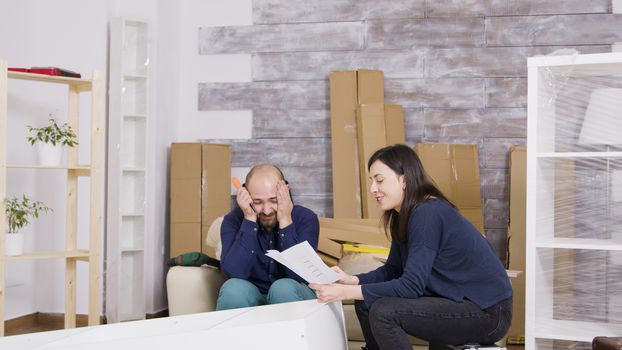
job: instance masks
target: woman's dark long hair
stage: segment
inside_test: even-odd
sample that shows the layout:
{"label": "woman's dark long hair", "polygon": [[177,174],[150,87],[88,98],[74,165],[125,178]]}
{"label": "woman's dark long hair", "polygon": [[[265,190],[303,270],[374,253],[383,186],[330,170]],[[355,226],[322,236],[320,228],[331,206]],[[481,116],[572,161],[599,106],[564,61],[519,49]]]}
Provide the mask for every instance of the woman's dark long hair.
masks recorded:
{"label": "woman's dark long hair", "polygon": [[418,156],[411,147],[401,144],[397,144],[382,148],[376,151],[370,158],[367,165],[369,170],[374,162],[379,161],[386,165],[398,175],[404,175],[405,185],[404,194],[404,198],[399,212],[394,209],[386,210],[383,215],[383,221],[385,232],[390,232],[392,239],[398,242],[406,242],[408,235],[408,223],[411,212],[420,204],[431,197],[435,197],[446,201],[451,205],[455,207],[443,194],[436,186],[426,173]]}

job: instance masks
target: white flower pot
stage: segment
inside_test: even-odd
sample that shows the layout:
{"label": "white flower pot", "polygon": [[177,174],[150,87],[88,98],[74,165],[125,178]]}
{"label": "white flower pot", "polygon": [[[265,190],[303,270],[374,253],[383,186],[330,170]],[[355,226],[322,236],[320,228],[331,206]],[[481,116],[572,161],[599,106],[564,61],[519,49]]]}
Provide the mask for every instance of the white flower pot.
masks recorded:
{"label": "white flower pot", "polygon": [[8,256],[13,256],[22,255],[24,251],[24,240],[25,236],[24,233],[19,232],[17,233],[5,233],[5,254]]}
{"label": "white flower pot", "polygon": [[37,142],[38,148],[39,164],[47,166],[60,166],[63,152],[63,145],[61,144],[54,145],[47,143]]}

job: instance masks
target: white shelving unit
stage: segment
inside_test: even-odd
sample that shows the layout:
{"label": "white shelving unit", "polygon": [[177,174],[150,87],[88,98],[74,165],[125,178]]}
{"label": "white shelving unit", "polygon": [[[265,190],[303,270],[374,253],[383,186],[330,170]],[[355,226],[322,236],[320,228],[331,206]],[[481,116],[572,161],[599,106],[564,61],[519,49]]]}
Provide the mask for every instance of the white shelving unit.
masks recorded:
{"label": "white shelving unit", "polygon": [[[100,238],[103,221],[103,209],[101,205],[103,183],[104,139],[105,132],[104,123],[104,82],[100,73],[94,71],[92,79],[82,79],[7,71],[6,61],[0,61],[0,336],[4,334],[4,311],[6,291],[5,270],[10,262],[20,260],[40,260],[63,259],[65,264],[64,299],[64,328],[76,328],[77,281],[77,261],[88,262],[88,325],[100,324],[101,300],[99,285],[101,280],[100,269]],[[82,144],[68,149],[66,166],[43,166],[31,164],[7,164],[7,147],[21,147],[7,144],[8,121],[18,123],[19,116],[7,116],[7,96],[11,87],[10,82],[29,81],[35,84],[48,84],[66,86],[68,95],[67,122],[79,136],[90,133],[90,144]],[[58,196],[66,198],[66,216],[64,249],[52,251],[35,251],[16,256],[6,256],[4,247],[6,222],[4,201],[8,194],[15,195],[6,185],[12,169],[27,169],[31,171],[62,172],[66,173],[66,193],[59,189]],[[90,93],[90,128],[79,128],[80,114],[79,101],[82,93]],[[88,223],[88,234],[78,233],[78,210],[84,206],[89,206]],[[78,198],[78,179],[86,176],[89,180],[87,204]],[[78,148],[89,151],[89,164],[79,164]],[[88,237],[88,247],[79,247],[77,239],[82,236]],[[50,288],[45,285],[37,285],[36,288]],[[24,139],[24,147],[29,145]],[[38,96],[32,96],[34,102]]]}
{"label": "white shelving unit", "polygon": [[[526,265],[526,330],[525,349],[591,349],[590,343],[595,336],[622,336],[622,197],[622,135],[622,128],[616,128],[622,118],[622,100],[610,99],[604,104],[595,102],[597,91],[622,88],[622,53],[595,54],[528,58],[527,210]],[[596,127],[588,127],[596,119]]]}
{"label": "white shelving unit", "polygon": [[147,127],[149,122],[148,103],[150,25],[145,21],[123,18],[114,18],[110,24],[109,112],[107,224],[107,264],[106,315],[109,322],[145,319],[145,285],[144,281],[146,201],[147,151]]}

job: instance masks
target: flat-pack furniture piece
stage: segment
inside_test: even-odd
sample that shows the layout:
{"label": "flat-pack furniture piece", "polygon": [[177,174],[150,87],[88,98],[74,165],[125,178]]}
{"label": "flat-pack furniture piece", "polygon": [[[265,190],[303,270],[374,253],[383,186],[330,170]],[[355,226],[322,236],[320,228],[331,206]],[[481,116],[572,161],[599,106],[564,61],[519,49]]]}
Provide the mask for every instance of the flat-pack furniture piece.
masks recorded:
{"label": "flat-pack furniture piece", "polygon": [[533,57],[528,59],[528,111],[526,221],[526,275],[525,349],[589,348],[593,338],[597,336],[622,336],[622,186],[622,53],[602,53],[600,54]]}
{"label": "flat-pack furniture piece", "polygon": [[150,243],[146,234],[153,226],[154,219],[152,194],[147,192],[147,181],[149,175],[148,148],[148,134],[152,123],[149,108],[150,46],[149,23],[145,21],[118,17],[110,21],[110,38],[108,106],[107,201],[107,231],[106,316],[109,323],[145,318],[145,246]]}
{"label": "flat-pack furniture piece", "polygon": [[161,318],[56,331],[36,333],[0,338],[0,349],[22,349],[71,350],[146,349],[157,350],[209,348],[214,349],[308,350],[312,349],[333,350],[347,350],[343,315],[340,302],[325,304],[319,303],[315,300],[297,302]]}

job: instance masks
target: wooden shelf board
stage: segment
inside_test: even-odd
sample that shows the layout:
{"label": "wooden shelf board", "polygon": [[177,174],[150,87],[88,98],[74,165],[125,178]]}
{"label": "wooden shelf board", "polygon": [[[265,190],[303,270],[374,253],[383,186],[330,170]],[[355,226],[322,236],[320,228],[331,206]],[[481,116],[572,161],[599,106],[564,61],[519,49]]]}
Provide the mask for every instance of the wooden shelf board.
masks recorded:
{"label": "wooden shelf board", "polygon": [[46,166],[38,165],[16,164],[7,164],[6,167],[16,169],[37,169],[42,170],[40,169],[49,170],[65,170],[72,174],[76,176],[90,176],[91,172],[91,168],[87,165],[71,166]]}
{"label": "wooden shelf board", "polygon": [[87,79],[75,78],[60,76],[53,76],[49,75],[39,74],[20,72],[8,71],[8,78],[13,79],[34,81],[43,82],[64,84],[81,87],[83,89],[90,89],[92,86],[92,81]]}
{"label": "wooden shelf board", "polygon": [[7,164],[6,167],[8,168],[12,168],[35,169],[40,169],[67,170],[90,171],[90,166],[86,165],[70,166],[46,166],[42,165],[20,164]]}
{"label": "wooden shelf board", "polygon": [[81,250],[67,251],[45,251],[39,252],[27,253],[17,256],[6,256],[5,259],[8,260],[39,260],[61,258],[88,258],[90,254],[88,250],[79,249]]}

